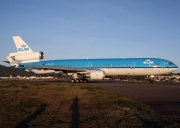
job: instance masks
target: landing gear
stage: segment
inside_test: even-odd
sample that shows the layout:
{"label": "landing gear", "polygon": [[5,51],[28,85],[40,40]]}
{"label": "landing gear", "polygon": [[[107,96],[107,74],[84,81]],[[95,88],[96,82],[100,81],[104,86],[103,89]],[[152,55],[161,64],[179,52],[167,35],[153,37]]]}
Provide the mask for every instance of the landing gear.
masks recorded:
{"label": "landing gear", "polygon": [[76,79],[71,79],[71,83],[85,83],[89,81],[86,79],[78,79],[74,80]]}
{"label": "landing gear", "polygon": [[150,83],[154,83],[154,77],[156,76],[152,75],[150,77]]}
{"label": "landing gear", "polygon": [[85,83],[89,81],[87,79],[83,79],[84,84]]}
{"label": "landing gear", "polygon": [[77,84],[78,83],[81,81],[78,79],[75,80]]}
{"label": "landing gear", "polygon": [[67,75],[71,75],[73,79],[71,79],[71,83],[85,83],[89,81],[85,78],[87,77],[80,74],[74,73],[73,74],[69,74]]}
{"label": "landing gear", "polygon": [[76,81],[73,79],[71,79],[71,83],[74,83]]}
{"label": "landing gear", "polygon": [[150,83],[154,83],[154,79],[150,79]]}

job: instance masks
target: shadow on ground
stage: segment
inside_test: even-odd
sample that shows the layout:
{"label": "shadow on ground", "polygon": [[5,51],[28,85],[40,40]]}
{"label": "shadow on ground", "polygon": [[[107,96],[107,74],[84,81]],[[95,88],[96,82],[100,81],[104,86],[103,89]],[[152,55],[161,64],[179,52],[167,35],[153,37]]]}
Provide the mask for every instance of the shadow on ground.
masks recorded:
{"label": "shadow on ground", "polygon": [[77,96],[73,99],[73,102],[71,106],[70,105],[70,110],[72,110],[71,123],[71,128],[78,128],[79,126],[80,116],[79,112],[79,108],[78,104],[79,100]]}
{"label": "shadow on ground", "polygon": [[46,106],[48,105],[44,104],[41,104],[33,114],[29,116],[25,119],[17,124],[15,127],[16,128],[24,128],[28,127],[28,123],[30,122],[43,112],[46,110]]}

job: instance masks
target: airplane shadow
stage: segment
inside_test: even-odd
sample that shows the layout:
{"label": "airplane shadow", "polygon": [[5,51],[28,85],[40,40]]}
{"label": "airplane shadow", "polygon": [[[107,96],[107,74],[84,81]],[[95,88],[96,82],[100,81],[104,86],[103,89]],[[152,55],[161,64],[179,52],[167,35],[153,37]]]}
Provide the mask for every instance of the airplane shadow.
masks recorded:
{"label": "airplane shadow", "polygon": [[28,127],[28,123],[32,121],[34,119],[40,114],[44,111],[46,110],[46,106],[48,105],[44,104],[41,104],[33,114],[29,116],[25,119],[18,123],[15,127],[16,128],[27,128]]}
{"label": "airplane shadow", "polygon": [[71,106],[70,105],[70,110],[72,110],[71,123],[71,128],[78,128],[79,126],[80,116],[79,112],[79,108],[78,104],[79,100],[77,96],[73,99],[73,102]]}

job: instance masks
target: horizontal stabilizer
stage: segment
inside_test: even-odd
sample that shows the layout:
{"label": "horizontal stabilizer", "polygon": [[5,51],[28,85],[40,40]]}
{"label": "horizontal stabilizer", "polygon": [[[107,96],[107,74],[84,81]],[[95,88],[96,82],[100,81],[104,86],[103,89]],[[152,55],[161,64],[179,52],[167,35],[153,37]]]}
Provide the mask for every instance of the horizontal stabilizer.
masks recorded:
{"label": "horizontal stabilizer", "polygon": [[8,61],[3,61],[3,62],[7,63],[11,63]]}

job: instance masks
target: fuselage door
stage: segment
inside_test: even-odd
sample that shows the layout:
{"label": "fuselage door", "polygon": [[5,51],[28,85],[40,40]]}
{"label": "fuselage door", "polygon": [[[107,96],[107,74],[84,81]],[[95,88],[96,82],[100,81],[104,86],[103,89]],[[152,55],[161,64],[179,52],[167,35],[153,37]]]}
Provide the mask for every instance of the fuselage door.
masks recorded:
{"label": "fuselage door", "polygon": [[161,62],[161,67],[164,68],[165,68],[165,63],[163,62]]}
{"label": "fuselage door", "polygon": [[135,67],[135,62],[131,62],[131,69],[134,69]]}
{"label": "fuselage door", "polygon": [[92,67],[92,63],[90,61],[88,64],[89,69],[93,68]]}

